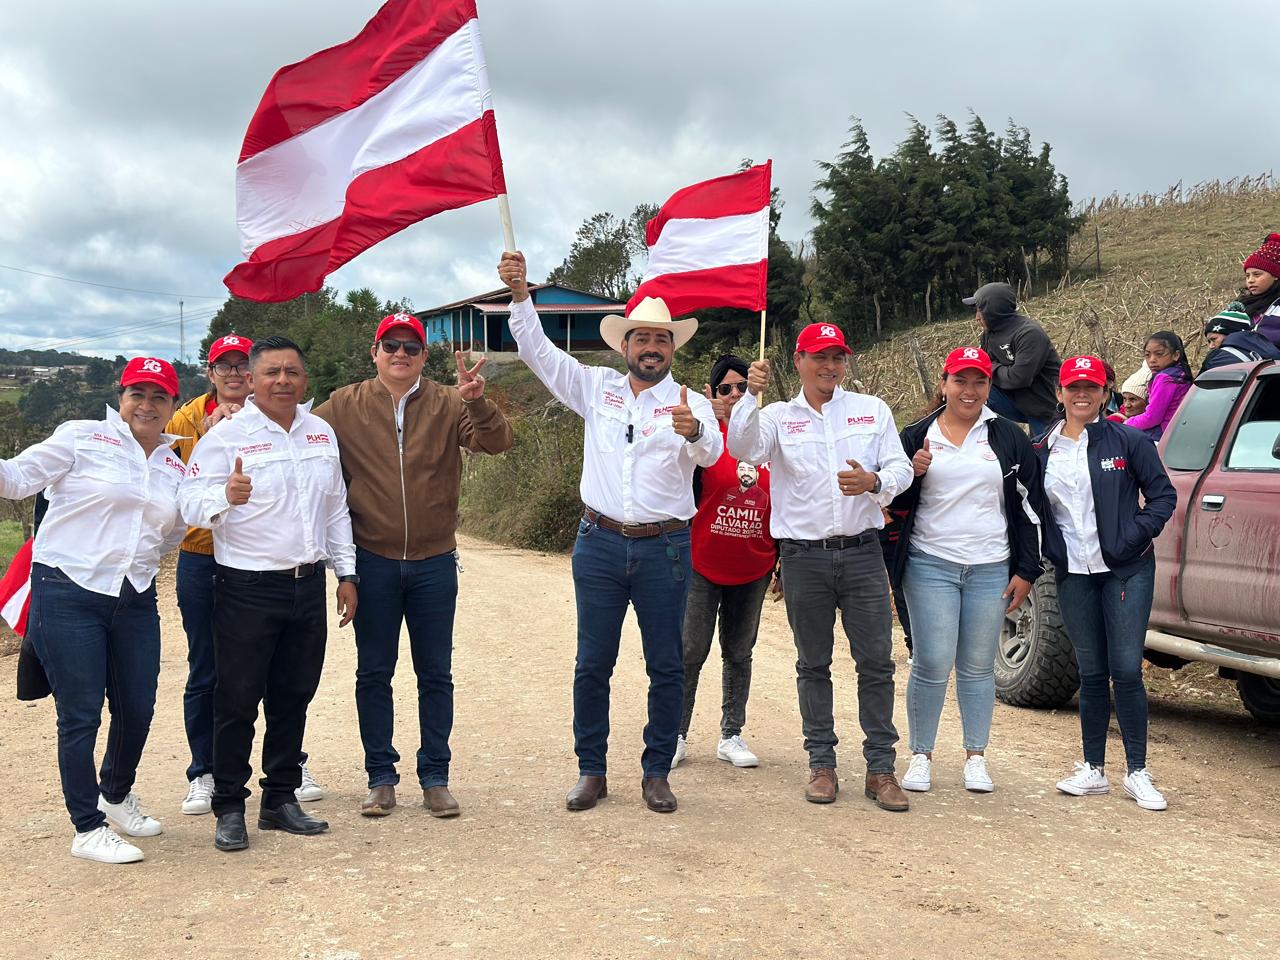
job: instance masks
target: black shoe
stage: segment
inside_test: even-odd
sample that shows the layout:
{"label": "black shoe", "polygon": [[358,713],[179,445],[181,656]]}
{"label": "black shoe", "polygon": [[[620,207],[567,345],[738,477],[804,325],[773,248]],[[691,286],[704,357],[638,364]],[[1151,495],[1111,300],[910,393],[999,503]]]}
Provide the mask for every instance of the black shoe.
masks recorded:
{"label": "black shoe", "polygon": [[240,812],[228,812],[217,816],[215,831],[215,846],[220,850],[229,852],[246,849],[249,845],[244,814]]}
{"label": "black shoe", "polygon": [[258,826],[260,830],[280,830],[297,835],[313,835],[322,833],[328,830],[328,823],[305,813],[297,802],[288,802],[275,809],[261,809],[259,813]]}

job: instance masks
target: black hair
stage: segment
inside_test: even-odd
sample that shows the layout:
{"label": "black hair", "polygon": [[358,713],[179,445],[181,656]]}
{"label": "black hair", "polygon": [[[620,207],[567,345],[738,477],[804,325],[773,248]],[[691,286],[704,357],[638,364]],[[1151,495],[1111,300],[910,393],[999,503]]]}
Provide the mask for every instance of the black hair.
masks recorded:
{"label": "black hair", "polygon": [[257,361],[261,354],[268,351],[285,350],[293,350],[305,366],[305,354],[301,347],[287,337],[277,335],[273,335],[254,341],[249,353],[249,364],[251,369],[256,366]]}
{"label": "black hair", "polygon": [[731,354],[724,354],[717,359],[712,366],[709,379],[709,385],[714,392],[724,379],[728,372],[732,371],[737,373],[745,379],[748,374],[749,367],[747,362],[738,356]]}
{"label": "black hair", "polygon": [[1152,333],[1144,342],[1144,347],[1154,341],[1162,344],[1171,351],[1179,353],[1179,359],[1174,366],[1181,371],[1183,379],[1190,383],[1194,378],[1194,374],[1187,358],[1186,350],[1182,340],[1175,332],[1165,330]]}

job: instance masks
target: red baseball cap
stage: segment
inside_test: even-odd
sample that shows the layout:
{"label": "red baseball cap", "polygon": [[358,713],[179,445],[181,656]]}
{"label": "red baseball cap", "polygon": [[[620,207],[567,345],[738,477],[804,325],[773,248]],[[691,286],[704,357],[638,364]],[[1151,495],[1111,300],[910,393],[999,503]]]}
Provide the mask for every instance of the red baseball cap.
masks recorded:
{"label": "red baseball cap", "polygon": [[966,369],[977,369],[990,379],[993,371],[992,362],[988,354],[980,348],[972,347],[963,347],[955,349],[948,354],[943,367],[945,373],[954,374]]}
{"label": "red baseball cap", "polygon": [[805,327],[800,333],[797,339],[796,346],[796,351],[808,353],[818,352],[831,347],[837,347],[847,354],[851,354],[852,350],[847,346],[842,331],[833,324],[825,323],[814,323]]}
{"label": "red baseball cap", "polygon": [[253,341],[247,337],[231,333],[217,339],[208,348],[207,362],[212,364],[223,355],[230,352],[242,352],[247,356],[253,345]]}
{"label": "red baseball cap", "polygon": [[403,313],[396,313],[386,317],[380,322],[375,335],[375,341],[381,340],[391,330],[399,328],[405,328],[413,332],[421,342],[425,344],[426,338],[422,323],[413,314]]}
{"label": "red baseball cap", "polygon": [[179,381],[174,367],[169,363],[161,359],[149,357],[136,357],[127,362],[121,376],[120,385],[126,387],[140,383],[149,383],[158,385],[175,398],[179,395]]}
{"label": "red baseball cap", "polygon": [[1077,356],[1064,361],[1061,367],[1059,376],[1060,384],[1064,386],[1070,383],[1085,380],[1103,387],[1108,380],[1104,363],[1101,359],[1091,356]]}

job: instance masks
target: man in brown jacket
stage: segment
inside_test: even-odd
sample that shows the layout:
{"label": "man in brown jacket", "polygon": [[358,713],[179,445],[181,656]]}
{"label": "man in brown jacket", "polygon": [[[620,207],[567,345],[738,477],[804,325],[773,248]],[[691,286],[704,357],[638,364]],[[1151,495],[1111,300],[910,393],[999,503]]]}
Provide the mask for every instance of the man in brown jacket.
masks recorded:
{"label": "man in brown jacket", "polygon": [[357,649],[356,702],[370,792],[360,809],[365,816],[386,816],[395,805],[396,765],[400,758],[392,744],[394,721],[391,683],[397,661],[402,621],[407,625],[417,684],[421,745],[417,753],[417,773],[426,809],[435,817],[456,817],[460,808],[448,789],[450,731],[453,723],[452,636],[457,593],[456,525],[462,466],[461,449],[496,454],[511,448],[512,429],[497,406],[484,396],[483,358],[468,370],[457,352],[458,388],[446,387],[422,377],[427,348],[423,326],[414,316],[398,312],[379,324],[372,350],[377,377],[339,389],[312,412],[331,424],[337,436],[355,540],[361,602],[354,620]]}

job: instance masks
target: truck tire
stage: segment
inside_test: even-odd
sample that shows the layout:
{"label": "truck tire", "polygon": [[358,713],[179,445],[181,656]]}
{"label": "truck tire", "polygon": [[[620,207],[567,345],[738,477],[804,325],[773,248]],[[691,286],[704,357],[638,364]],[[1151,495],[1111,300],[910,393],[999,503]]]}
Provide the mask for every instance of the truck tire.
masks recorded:
{"label": "truck tire", "polygon": [[1035,582],[1027,599],[1013,617],[1007,617],[998,644],[995,665],[996,692],[1001,701],[1014,706],[1043,708],[1057,708],[1069,702],[1079,687],[1078,670],[1072,646],[1062,623],[1054,575],[1049,570]]}
{"label": "truck tire", "polygon": [[1280,726],[1280,680],[1254,674],[1240,673],[1237,678],[1237,687],[1239,695],[1245,707],[1257,721],[1268,726]]}

